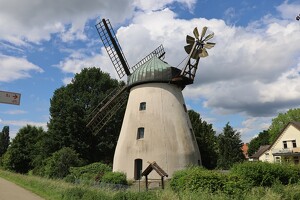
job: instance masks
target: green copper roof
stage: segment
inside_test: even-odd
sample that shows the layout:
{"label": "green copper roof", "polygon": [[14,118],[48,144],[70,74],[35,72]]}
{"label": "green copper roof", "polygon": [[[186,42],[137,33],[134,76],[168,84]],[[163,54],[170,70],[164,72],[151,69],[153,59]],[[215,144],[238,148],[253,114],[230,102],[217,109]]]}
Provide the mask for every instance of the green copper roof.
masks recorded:
{"label": "green copper roof", "polygon": [[156,57],[153,57],[148,61],[137,69],[130,75],[128,79],[128,83],[129,87],[140,84],[150,82],[170,82],[175,75],[181,72],[180,71],[180,70],[176,68],[172,67],[168,64]]}

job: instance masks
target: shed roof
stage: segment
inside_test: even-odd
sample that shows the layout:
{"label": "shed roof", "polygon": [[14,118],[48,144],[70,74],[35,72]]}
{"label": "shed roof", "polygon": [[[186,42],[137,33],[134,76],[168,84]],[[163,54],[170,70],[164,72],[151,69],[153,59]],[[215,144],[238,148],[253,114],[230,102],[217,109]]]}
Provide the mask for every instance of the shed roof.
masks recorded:
{"label": "shed roof", "polygon": [[168,177],[168,175],[163,169],[159,167],[157,163],[154,160],[152,163],[148,162],[149,164],[149,166],[143,171],[141,175],[144,176],[148,176],[146,175],[150,174],[153,169],[162,177],[166,177],[164,176]]}

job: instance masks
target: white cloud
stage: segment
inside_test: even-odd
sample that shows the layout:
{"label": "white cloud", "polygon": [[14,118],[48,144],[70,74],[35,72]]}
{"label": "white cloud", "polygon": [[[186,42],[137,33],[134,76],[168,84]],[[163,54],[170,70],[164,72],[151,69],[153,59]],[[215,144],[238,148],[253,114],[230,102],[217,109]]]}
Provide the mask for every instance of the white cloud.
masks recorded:
{"label": "white cloud", "polygon": [[47,130],[48,129],[47,124],[47,122],[37,122],[25,120],[2,120],[2,122],[0,118],[0,124],[2,124],[4,126],[9,126],[10,128],[10,138],[13,139],[16,135],[20,128],[21,128],[25,126],[30,125],[34,126],[41,127],[45,130]]}
{"label": "white cloud", "polygon": [[10,82],[19,79],[26,78],[30,77],[30,72],[33,71],[41,73],[43,72],[43,69],[30,62],[26,59],[24,58],[20,58],[9,56],[1,55],[0,53],[0,68],[1,66],[0,81],[3,82]]}
{"label": "white cloud", "polygon": [[15,115],[23,114],[27,113],[27,111],[21,110],[8,110],[10,111],[0,112],[4,114]]}
{"label": "white cloud", "polygon": [[[83,32],[85,23],[89,19],[98,17],[99,15],[107,17],[119,22],[131,16],[133,11],[132,0],[115,0],[111,1],[103,0],[91,0],[87,2],[79,0],[67,0],[61,1],[55,0],[51,1],[43,0],[24,0],[22,1],[14,0],[8,1],[0,1],[0,38],[18,45],[23,45],[28,41],[37,43],[43,40],[49,40],[51,36],[50,33],[62,33],[62,37],[66,41],[74,39],[85,39]],[[68,24],[68,29],[64,26]]]}
{"label": "white cloud", "polygon": [[[253,23],[246,27],[236,27],[229,26],[222,20],[197,18],[189,20],[178,19],[173,11],[167,8],[162,10],[136,13],[130,25],[120,27],[116,33],[125,55],[131,66],[137,62],[162,43],[166,51],[166,61],[176,67],[186,56],[183,47],[185,43],[186,34],[192,35],[192,30],[196,25],[200,29],[204,26],[208,26],[210,31],[215,32],[215,38],[211,39],[218,44],[209,51],[210,56],[200,60],[197,76],[194,84],[185,88],[184,93],[188,98],[205,98],[204,105],[222,114],[235,113],[243,113],[249,116],[268,116],[276,114],[280,110],[285,110],[289,108],[300,106],[299,75],[300,29],[298,22],[277,19],[269,20],[263,19]],[[82,53],[75,53],[60,63],[60,67],[66,72],[75,73],[88,66],[100,66],[103,71],[111,73],[116,77],[115,72],[104,49],[103,48],[100,55],[95,53],[91,56]]]}
{"label": "white cloud", "polygon": [[47,122],[36,122],[24,120],[2,120],[1,124],[2,123],[4,125],[9,125],[21,127],[28,125],[30,125],[42,127],[45,129],[47,128]]}
{"label": "white cloud", "polygon": [[72,79],[74,78],[72,77],[65,77],[65,79],[64,77],[62,81],[64,85],[68,85],[67,84],[71,83]]}
{"label": "white cloud", "polygon": [[134,5],[139,8],[145,11],[153,11],[161,9],[163,9],[167,6],[175,2],[177,2],[188,8],[191,12],[193,9],[193,7],[196,2],[196,0],[153,0],[149,1],[141,0],[134,0]]}
{"label": "white cloud", "polygon": [[244,127],[238,129],[238,130],[241,134],[241,136],[244,142],[250,142],[254,135],[258,135],[258,133],[269,128],[271,119],[270,117],[250,117],[252,118],[248,118],[242,122],[242,126]]}
{"label": "white cloud", "polygon": [[[117,78],[117,75],[108,56],[107,55],[104,48],[101,49],[102,54],[96,54],[88,55],[84,52],[77,51],[70,54],[71,55],[64,60],[60,62],[58,66],[63,72],[68,73],[74,73],[72,74],[79,73],[83,68],[94,67],[98,67],[103,71],[109,73],[112,77]],[[65,83],[69,83],[67,82],[71,79],[67,78],[62,81]]]}
{"label": "white cloud", "polygon": [[300,9],[300,5],[299,1],[298,3],[289,4],[287,0],[285,0],[284,3],[278,6],[277,9],[281,14],[281,16],[285,19],[291,19],[295,20],[296,16],[299,15]]}

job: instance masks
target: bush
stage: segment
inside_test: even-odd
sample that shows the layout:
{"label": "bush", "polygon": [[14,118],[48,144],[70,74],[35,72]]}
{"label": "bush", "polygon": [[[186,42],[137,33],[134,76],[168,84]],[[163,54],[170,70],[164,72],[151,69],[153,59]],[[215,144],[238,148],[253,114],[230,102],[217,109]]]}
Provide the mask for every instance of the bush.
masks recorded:
{"label": "bush", "polygon": [[47,159],[44,172],[46,177],[53,178],[63,178],[69,174],[69,168],[73,166],[79,166],[82,162],[79,158],[78,154],[72,149],[67,147],[66,147],[54,153],[53,154],[52,156]]}
{"label": "bush", "polygon": [[118,172],[108,172],[104,174],[101,181],[105,183],[116,184],[128,185],[127,184],[126,175],[124,173]]}
{"label": "bush", "polygon": [[231,173],[236,175],[252,184],[252,186],[265,186],[269,187],[276,183],[279,183],[285,185],[292,183],[295,183],[299,181],[298,169],[295,166],[283,164],[278,164],[262,162],[245,162],[240,164],[234,165],[235,166],[231,169]]}
{"label": "bush", "polygon": [[170,182],[170,186],[174,191],[179,192],[190,192],[205,191],[209,193],[222,192],[226,194],[231,195],[241,196],[245,190],[251,189],[248,183],[239,177],[234,175],[221,173],[216,171],[207,170],[203,168],[199,167],[192,167],[187,169],[178,171],[174,173],[172,178]]}
{"label": "bush", "polygon": [[70,174],[64,179],[68,182],[75,182],[75,180],[86,181],[101,181],[102,177],[105,173],[110,172],[112,171],[111,167],[105,164],[98,162],[84,166],[80,167],[71,167],[70,170]]}

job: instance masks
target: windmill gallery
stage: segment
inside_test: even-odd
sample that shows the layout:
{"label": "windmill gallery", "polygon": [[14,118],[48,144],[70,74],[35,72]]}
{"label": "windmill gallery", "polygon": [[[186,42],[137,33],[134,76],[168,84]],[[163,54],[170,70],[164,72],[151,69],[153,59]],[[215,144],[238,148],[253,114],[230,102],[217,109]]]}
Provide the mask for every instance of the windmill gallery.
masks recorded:
{"label": "windmill gallery", "polygon": [[[124,103],[128,99],[122,126],[114,156],[113,167],[113,171],[119,171],[123,172],[127,175],[127,179],[140,179],[142,171],[147,167],[147,162],[155,162],[171,177],[174,172],[184,168],[188,165],[201,165],[201,157],[195,138],[182,93],[185,86],[193,83],[200,58],[208,56],[206,49],[214,47],[215,43],[206,42],[215,35],[212,33],[205,36],[208,27],[203,28],[200,35],[196,27],[193,32],[195,37],[187,36],[185,50],[188,54],[187,62],[182,70],[171,66],[163,60],[165,53],[162,45],[156,49],[143,59],[133,66],[129,67],[120,45],[108,19],[102,19],[96,26],[100,37],[113,64],[120,78],[127,75],[127,84],[122,88],[114,92],[91,113],[91,120],[87,125],[96,135]],[[152,173],[149,178],[157,178],[158,174]]]}

